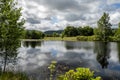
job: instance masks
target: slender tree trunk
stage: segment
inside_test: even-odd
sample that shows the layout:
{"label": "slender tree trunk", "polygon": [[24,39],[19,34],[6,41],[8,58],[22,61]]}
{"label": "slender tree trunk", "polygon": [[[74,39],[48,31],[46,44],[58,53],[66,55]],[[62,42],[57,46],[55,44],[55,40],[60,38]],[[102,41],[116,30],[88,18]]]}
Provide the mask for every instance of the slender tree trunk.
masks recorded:
{"label": "slender tree trunk", "polygon": [[4,65],[3,69],[3,72],[7,71],[6,70],[7,58],[7,52],[5,52],[4,63],[3,67]]}

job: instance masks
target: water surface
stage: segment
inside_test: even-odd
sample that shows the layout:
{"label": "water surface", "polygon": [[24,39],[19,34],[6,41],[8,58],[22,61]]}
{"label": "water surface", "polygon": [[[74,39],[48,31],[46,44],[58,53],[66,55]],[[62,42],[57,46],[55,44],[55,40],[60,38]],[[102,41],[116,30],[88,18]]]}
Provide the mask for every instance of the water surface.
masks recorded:
{"label": "water surface", "polygon": [[[101,77],[105,80],[120,80],[120,43],[114,42],[108,42],[110,43],[104,42],[80,42],[62,41],[36,41],[38,42],[32,41],[22,41],[21,43],[21,47],[19,48],[17,52],[18,52],[16,60],[14,65],[10,63],[8,63],[7,67],[11,69],[11,68],[15,70],[15,71],[19,71],[27,73],[28,75],[33,77],[37,79],[38,80],[49,80],[49,72],[47,68],[49,65],[51,61],[56,60],[57,62],[57,68],[59,72],[64,72],[69,70],[70,69],[74,69],[78,67],[84,67],[89,68],[94,71],[95,71],[95,76],[103,76]],[[66,70],[61,68],[62,67],[67,67],[67,69]],[[57,72],[56,73],[57,75]]]}

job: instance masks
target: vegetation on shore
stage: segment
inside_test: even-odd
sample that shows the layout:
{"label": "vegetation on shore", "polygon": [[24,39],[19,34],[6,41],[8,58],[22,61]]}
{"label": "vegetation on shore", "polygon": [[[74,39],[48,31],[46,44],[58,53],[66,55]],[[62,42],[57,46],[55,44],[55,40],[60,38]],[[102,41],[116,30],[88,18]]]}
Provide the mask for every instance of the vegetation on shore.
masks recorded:
{"label": "vegetation on shore", "polygon": [[98,77],[94,78],[94,73],[92,70],[91,72],[89,68],[76,68],[76,70],[70,70],[63,75],[60,75],[58,78],[58,80],[102,80],[101,77]]}
{"label": "vegetation on shore", "polygon": [[[49,39],[58,40],[66,40],[70,41],[81,40],[85,41],[90,40],[113,41],[120,41],[120,23],[119,26],[119,30],[118,28],[115,32],[111,30],[111,25],[109,22],[109,18],[110,20],[109,14],[105,13],[103,15],[98,22],[98,28],[96,28],[96,29],[89,26],[80,27],[68,26],[67,26],[61,34],[53,33],[51,37],[53,38],[47,38],[44,36],[49,36],[40,31],[32,30],[24,30],[23,26],[25,22],[24,19],[21,19],[21,8],[16,8],[16,5],[15,0],[1,0],[0,5],[0,41],[0,52],[3,52],[4,50],[4,55],[2,55],[2,56],[4,60],[4,67],[2,72],[0,75],[0,80],[28,80],[28,77],[25,75],[21,73],[17,73],[7,72],[6,69],[7,64],[7,60],[11,58],[15,58],[17,55],[16,51],[19,46],[20,42],[20,40],[23,36],[25,34],[24,38],[27,39],[42,39],[45,37],[44,41],[45,40],[51,40]],[[87,80],[91,79],[92,80],[100,80],[100,78],[99,77],[94,79],[93,74],[89,69],[83,68],[78,68],[74,71],[75,70],[70,70],[69,72],[65,73],[66,74],[61,76],[62,80],[71,80],[71,79],[75,80],[80,79]],[[78,36],[77,38],[75,37]],[[83,77],[80,76],[82,75]],[[58,38],[62,38],[60,39]],[[15,45],[16,44],[18,45]]]}
{"label": "vegetation on shore", "polygon": [[49,41],[77,41],[76,37],[63,37],[65,38],[57,37],[46,37],[42,40]]}
{"label": "vegetation on shore", "polygon": [[24,38],[27,39],[35,39],[50,40],[59,40],[74,41],[106,41],[104,42],[109,41],[120,41],[120,23],[118,23],[118,28],[114,29],[111,28],[111,26],[112,26],[110,22],[109,23],[110,18],[108,13],[104,13],[100,19],[98,20],[97,25],[98,27],[97,28],[93,28],[89,26],[84,26],[80,27],[82,26],[78,27],[70,26],[70,25],[66,27],[62,32],[61,30],[61,33],[54,32],[51,34],[46,34],[46,32],[44,33],[40,31],[31,30],[26,31],[26,34],[24,35],[28,36]]}
{"label": "vegetation on shore", "polygon": [[[25,22],[23,18],[22,20],[21,14],[22,15],[21,11],[22,9],[17,7],[17,5],[16,7],[17,3],[16,0],[0,0],[0,55],[2,62],[1,60],[1,65],[2,65],[4,66],[0,66],[1,67],[0,70],[0,80],[29,80],[27,76],[26,75],[22,73],[8,72],[6,69],[8,63],[16,58],[17,54],[16,51],[17,53],[17,49],[20,45],[20,39],[23,38],[24,27],[23,26]],[[11,61],[8,61],[9,60]]]}
{"label": "vegetation on shore", "polygon": [[[59,74],[56,79],[57,80],[102,80],[102,78],[100,77],[94,77],[94,71],[92,71],[88,68],[77,68],[74,70],[70,70],[64,74]],[[54,80],[53,77],[53,75],[56,69],[56,64],[57,62],[56,61],[52,61],[48,68],[50,71],[50,80]]]}
{"label": "vegetation on shore", "polygon": [[21,73],[9,72],[4,72],[0,74],[0,80],[29,80],[29,79],[26,74]]}

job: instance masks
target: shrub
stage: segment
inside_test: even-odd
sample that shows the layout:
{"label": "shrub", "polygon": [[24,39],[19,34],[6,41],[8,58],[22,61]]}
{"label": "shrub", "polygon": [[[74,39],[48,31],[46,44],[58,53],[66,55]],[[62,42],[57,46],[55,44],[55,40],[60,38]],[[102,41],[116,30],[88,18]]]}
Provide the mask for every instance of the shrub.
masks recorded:
{"label": "shrub", "polygon": [[120,41],[120,38],[119,38],[115,36],[110,36],[109,39],[109,41]]}
{"label": "shrub", "polygon": [[88,41],[100,41],[100,38],[96,35],[92,36],[88,36]]}
{"label": "shrub", "polygon": [[82,41],[87,41],[88,39],[88,37],[86,36],[77,36],[77,40]]}
{"label": "shrub", "polygon": [[51,61],[51,63],[48,67],[48,68],[50,71],[50,80],[53,80],[53,74],[55,71],[56,65],[56,61]]}
{"label": "shrub", "polygon": [[94,72],[93,71],[91,72],[89,68],[78,68],[74,71],[75,70],[69,70],[69,71],[64,74],[66,75],[62,75],[58,77],[58,80],[101,80],[101,77],[98,77],[94,78],[93,75],[94,77]]}
{"label": "shrub", "polygon": [[77,40],[80,41],[100,41],[100,38],[96,35],[92,36],[77,36]]}

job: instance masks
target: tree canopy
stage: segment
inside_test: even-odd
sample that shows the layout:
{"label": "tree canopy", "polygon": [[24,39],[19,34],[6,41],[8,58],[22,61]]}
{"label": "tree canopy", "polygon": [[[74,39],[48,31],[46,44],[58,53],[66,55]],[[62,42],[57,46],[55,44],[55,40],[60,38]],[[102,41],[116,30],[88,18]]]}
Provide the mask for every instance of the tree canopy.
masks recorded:
{"label": "tree canopy", "polygon": [[8,61],[6,60],[14,59],[17,55],[17,49],[20,45],[20,39],[22,36],[24,30],[23,26],[25,21],[23,20],[25,19],[21,19],[22,14],[21,13],[21,8],[18,8],[16,7],[17,3],[13,0],[0,0],[0,52],[2,52],[1,55],[4,59],[4,67],[3,71],[5,71],[6,67]]}
{"label": "tree canopy", "polygon": [[78,35],[77,30],[74,26],[67,26],[64,30],[64,32],[65,36],[69,37],[76,36]]}
{"label": "tree canopy", "polygon": [[45,36],[43,32],[35,30],[26,30],[25,33],[25,39],[41,39],[45,37],[43,36]]}
{"label": "tree canopy", "polygon": [[102,17],[99,19],[97,23],[98,27],[97,34],[95,35],[98,35],[102,41],[106,41],[112,33],[112,31],[111,26],[112,26],[110,22],[109,23],[110,18],[108,13],[104,13]]}
{"label": "tree canopy", "polygon": [[1,0],[0,3],[1,3],[0,6],[0,39],[5,41],[8,40],[13,40],[15,43],[14,39],[15,40],[21,39],[20,38],[22,34],[22,32],[24,28],[23,27],[24,23],[24,19],[21,19],[22,14],[21,13],[21,8],[18,8],[16,7],[17,3],[13,0]]}
{"label": "tree canopy", "polygon": [[65,36],[69,37],[78,36],[89,36],[93,35],[93,28],[89,27],[91,26],[78,27],[71,26],[67,26],[64,30],[64,32],[63,32]]}

